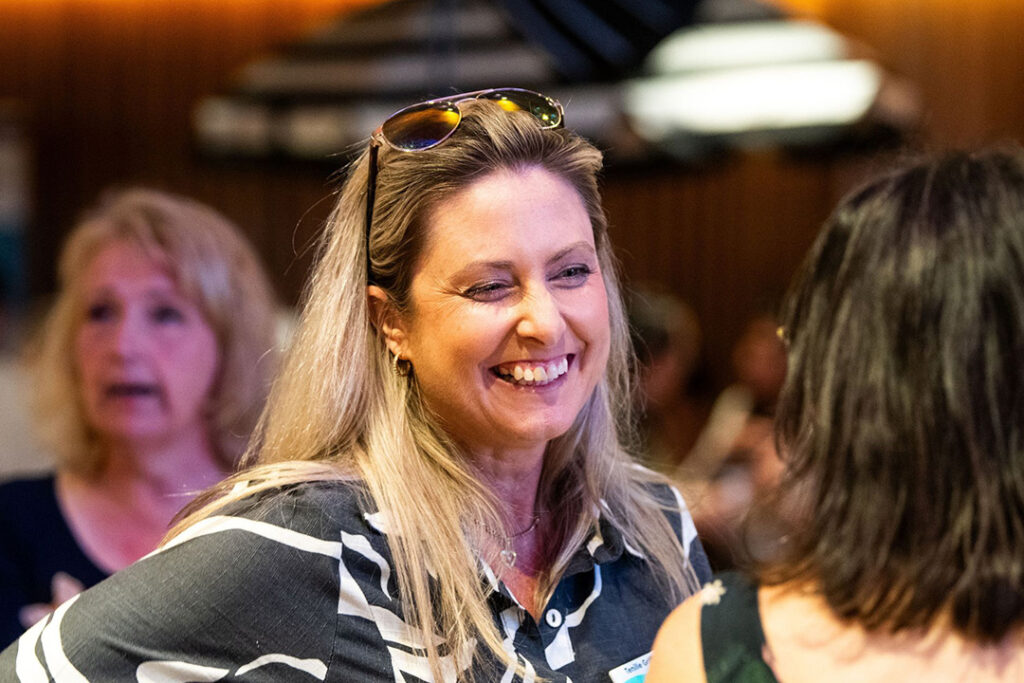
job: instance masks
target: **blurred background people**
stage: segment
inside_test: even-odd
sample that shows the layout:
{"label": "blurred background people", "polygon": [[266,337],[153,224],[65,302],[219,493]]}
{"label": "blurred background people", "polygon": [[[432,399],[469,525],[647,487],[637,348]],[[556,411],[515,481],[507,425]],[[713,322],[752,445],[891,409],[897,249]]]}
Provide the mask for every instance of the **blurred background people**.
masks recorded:
{"label": "blurred background people", "polygon": [[754,415],[737,415],[737,430],[715,469],[703,480],[686,479],[680,484],[691,499],[694,519],[712,566],[717,572],[751,561],[769,559],[778,549],[779,529],[772,508],[768,505],[779,483],[783,465],[774,442],[773,421],[770,417]]}
{"label": "blurred background people", "polygon": [[7,643],[56,604],[154,550],[174,516],[193,495],[231,473],[262,406],[275,356],[275,297],[255,254],[234,225],[212,209],[185,198],[146,189],[133,189],[104,196],[84,217],[66,241],[59,264],[60,291],[31,348],[33,407],[40,434],[56,457],[56,472],[41,478],[15,480],[0,486],[0,639]]}
{"label": "blurred background people", "polygon": [[713,567],[717,570],[727,569],[749,557],[764,559],[773,552],[778,529],[768,509],[758,507],[775,491],[781,468],[773,437],[773,421],[776,402],[785,378],[786,368],[785,348],[778,334],[779,326],[774,315],[763,313],[751,317],[731,353],[734,380],[716,398],[704,427],[686,460],[676,469],[675,476],[689,495],[694,517]]}
{"label": "blurred background people", "polygon": [[782,467],[772,437],[774,406],[785,377],[786,359],[775,316],[764,312],[749,319],[732,350],[733,381],[712,401],[705,397],[701,371],[701,332],[695,312],[678,296],[652,285],[640,284],[631,288],[628,303],[631,331],[638,364],[637,374],[640,409],[639,430],[643,463],[675,477],[685,492],[713,568],[730,568],[749,555],[762,558],[772,553],[778,530],[768,510],[758,507],[774,490]]}
{"label": "blurred background people", "polygon": [[631,288],[627,304],[632,337],[638,364],[637,375],[641,415],[639,425],[645,464],[662,472],[671,472],[687,457],[707,419],[710,403],[702,393],[700,366],[702,341],[699,322],[692,308],[677,296],[655,286],[642,284]]}
{"label": "blurred background people", "polygon": [[838,680],[1017,681],[1024,679],[1024,332],[1024,150],[1012,149],[971,154],[951,153],[888,173],[848,196],[825,225],[790,290],[784,317],[790,371],[778,404],[777,426],[786,466],[779,504],[792,518],[780,556],[755,568],[753,581],[728,573],[673,613],[658,636],[648,683],[687,681],[799,681]]}

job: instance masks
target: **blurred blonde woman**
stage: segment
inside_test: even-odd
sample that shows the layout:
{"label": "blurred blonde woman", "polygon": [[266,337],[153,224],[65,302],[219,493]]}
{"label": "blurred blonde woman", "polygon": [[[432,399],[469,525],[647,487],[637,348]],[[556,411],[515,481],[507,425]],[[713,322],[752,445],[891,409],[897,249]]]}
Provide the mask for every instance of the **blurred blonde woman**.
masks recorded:
{"label": "blurred blonde woman", "polygon": [[232,472],[263,405],[274,363],[275,302],[272,290],[251,247],[227,219],[195,201],[147,189],[133,189],[105,196],[70,233],[59,262],[60,291],[35,343],[30,348],[38,429],[58,460],[53,476],[9,482],[0,487],[0,633],[7,643],[65,599],[156,549],[175,514],[198,493]]}
{"label": "blurred blonde woman", "polygon": [[[175,674],[182,680],[212,680],[257,674],[267,680],[398,681],[628,680],[644,669],[658,623],[708,572],[683,501],[661,478],[633,464],[619,431],[629,424],[629,339],[596,182],[602,156],[589,144],[562,126],[562,105],[536,92],[502,88],[418,104],[390,116],[351,169],[326,232],[291,351],[274,388],[251,454],[253,467],[228,482],[179,526],[160,552],[94,588],[0,656],[0,670],[58,671],[68,666],[95,681]],[[62,646],[41,655],[35,644],[59,632]]]}

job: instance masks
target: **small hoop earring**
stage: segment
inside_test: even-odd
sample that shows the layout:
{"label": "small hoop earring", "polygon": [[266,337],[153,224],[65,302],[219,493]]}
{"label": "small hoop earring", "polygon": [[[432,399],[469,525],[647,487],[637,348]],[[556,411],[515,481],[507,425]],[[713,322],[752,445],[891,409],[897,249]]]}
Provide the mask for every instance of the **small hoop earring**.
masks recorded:
{"label": "small hoop earring", "polygon": [[399,353],[392,353],[392,371],[396,376],[405,377],[409,375],[409,368],[400,366],[399,363],[401,358]]}

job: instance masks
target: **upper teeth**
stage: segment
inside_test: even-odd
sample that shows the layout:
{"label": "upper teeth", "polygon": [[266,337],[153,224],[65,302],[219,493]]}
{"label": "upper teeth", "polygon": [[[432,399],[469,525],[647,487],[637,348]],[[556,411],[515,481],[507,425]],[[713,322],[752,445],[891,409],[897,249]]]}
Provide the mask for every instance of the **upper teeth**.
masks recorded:
{"label": "upper teeth", "polygon": [[513,379],[516,383],[538,385],[549,383],[568,372],[568,358],[564,357],[559,360],[543,363],[533,364],[517,363],[512,366],[504,365],[498,368],[498,372],[504,377]]}

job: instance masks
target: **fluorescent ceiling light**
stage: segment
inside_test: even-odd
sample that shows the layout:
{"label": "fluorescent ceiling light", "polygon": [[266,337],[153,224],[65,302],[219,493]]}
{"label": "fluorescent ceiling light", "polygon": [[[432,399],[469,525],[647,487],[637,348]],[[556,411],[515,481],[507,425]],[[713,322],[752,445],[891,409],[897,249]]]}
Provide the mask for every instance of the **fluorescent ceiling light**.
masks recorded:
{"label": "fluorescent ceiling light", "polygon": [[784,62],[823,61],[841,59],[846,55],[845,40],[839,35],[823,25],[808,21],[760,21],[716,26],[712,25],[681,30],[668,37],[653,50],[646,60],[646,69],[654,75],[675,73],[685,71],[716,69]]}
{"label": "fluorescent ceiling light", "polygon": [[762,130],[774,130],[807,127],[849,125],[863,117],[877,96],[882,78],[881,69],[867,60],[848,60],[835,62],[803,63],[762,66],[714,72],[637,80],[628,85],[624,103],[636,132],[649,141],[662,141],[675,134],[716,135]]}
{"label": "fluorescent ceiling light", "polygon": [[271,119],[269,111],[264,106],[238,102],[228,98],[210,97],[200,102],[193,112],[193,124],[200,142],[207,148],[227,150],[255,154],[261,154],[269,152],[271,148]]}

